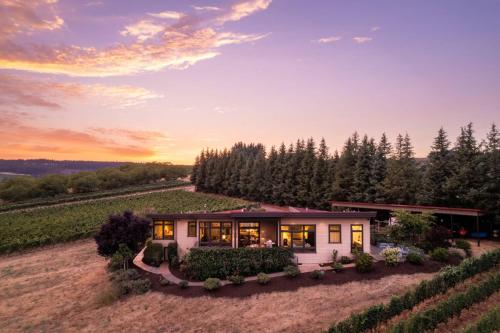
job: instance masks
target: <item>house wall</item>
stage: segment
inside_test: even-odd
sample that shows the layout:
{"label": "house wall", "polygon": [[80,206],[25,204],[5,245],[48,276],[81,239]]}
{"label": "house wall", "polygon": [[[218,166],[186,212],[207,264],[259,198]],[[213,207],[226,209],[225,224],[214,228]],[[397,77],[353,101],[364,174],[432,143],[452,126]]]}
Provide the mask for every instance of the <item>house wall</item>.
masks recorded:
{"label": "house wall", "polygon": [[[287,218],[281,220],[281,225],[288,224],[308,224],[316,226],[316,252],[306,253],[295,253],[299,263],[325,263],[331,261],[332,253],[334,249],[338,251],[338,257],[343,256],[351,256],[351,225],[356,224],[363,224],[363,251],[366,253],[370,253],[370,224],[368,219],[302,219],[295,219]],[[329,243],[329,224],[341,224],[341,243]]]}

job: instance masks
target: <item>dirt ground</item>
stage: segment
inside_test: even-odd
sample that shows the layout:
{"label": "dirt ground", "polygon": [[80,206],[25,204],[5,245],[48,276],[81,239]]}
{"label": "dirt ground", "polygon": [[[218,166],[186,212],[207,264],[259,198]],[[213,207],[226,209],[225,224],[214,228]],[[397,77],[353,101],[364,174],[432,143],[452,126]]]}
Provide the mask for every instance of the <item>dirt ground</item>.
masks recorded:
{"label": "dirt ground", "polygon": [[266,293],[243,298],[223,298],[203,297],[189,298],[152,292],[139,296],[132,296],[108,306],[100,306],[98,302],[99,295],[107,289],[108,284],[104,260],[96,254],[95,245],[91,239],[31,251],[26,253],[0,257],[0,332],[145,332],[296,332],[317,332],[327,328],[333,322],[344,318],[352,311],[358,311],[372,304],[387,301],[392,294],[402,292],[422,279],[431,277],[434,273],[421,273],[409,275],[394,275],[380,279],[361,282],[353,282],[341,285],[320,285],[301,288],[294,291]]}

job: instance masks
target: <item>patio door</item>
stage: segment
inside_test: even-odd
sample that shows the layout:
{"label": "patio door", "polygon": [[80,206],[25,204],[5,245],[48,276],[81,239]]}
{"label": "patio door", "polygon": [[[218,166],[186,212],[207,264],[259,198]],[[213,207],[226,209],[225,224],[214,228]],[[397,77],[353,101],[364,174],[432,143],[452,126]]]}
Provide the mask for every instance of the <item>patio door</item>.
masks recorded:
{"label": "patio door", "polygon": [[260,244],[260,222],[238,222],[238,247],[249,247],[247,246],[258,247]]}
{"label": "patio door", "polygon": [[363,225],[351,225],[351,252],[353,252],[356,250],[360,251],[358,252],[363,252],[363,247],[364,249],[363,242]]}

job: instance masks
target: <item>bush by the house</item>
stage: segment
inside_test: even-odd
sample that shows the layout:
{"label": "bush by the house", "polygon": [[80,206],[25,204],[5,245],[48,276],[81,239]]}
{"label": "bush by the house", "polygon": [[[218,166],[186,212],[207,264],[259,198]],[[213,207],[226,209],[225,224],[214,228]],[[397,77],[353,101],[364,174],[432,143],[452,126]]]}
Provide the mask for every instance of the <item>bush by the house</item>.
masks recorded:
{"label": "bush by the house", "polygon": [[390,237],[397,243],[401,244],[402,243],[416,245],[422,241],[422,237],[431,227],[432,215],[426,214],[414,214],[404,211],[398,211],[393,214],[398,222],[390,227],[389,232]]}
{"label": "bush by the house", "polygon": [[355,266],[357,271],[361,273],[365,273],[371,271],[373,268],[373,257],[366,253],[360,253],[362,254],[357,255],[355,259]]}
{"label": "bush by the house", "polygon": [[344,270],[344,267],[342,263],[338,262],[334,263],[333,262],[332,267],[333,271],[338,272],[340,272]]}
{"label": "bush by the house", "polygon": [[152,243],[146,247],[143,253],[143,257],[142,260],[145,264],[157,267],[159,267],[161,263],[163,260],[163,248],[162,244],[158,243]]}
{"label": "bush by the house", "polygon": [[340,261],[340,263],[344,265],[349,264],[351,264],[353,262],[352,258],[351,258],[347,256],[341,256]]}
{"label": "bush by the house", "polygon": [[149,220],[135,215],[130,211],[126,211],[121,215],[110,215],[107,222],[101,226],[100,230],[94,237],[97,244],[97,249],[99,254],[108,258],[118,251],[120,244],[125,244],[133,253],[137,253],[142,246],[144,244],[150,233]]}
{"label": "bush by the house", "polygon": [[298,267],[293,265],[289,265],[285,267],[283,271],[285,272],[286,276],[294,278],[292,277],[294,277],[298,276],[300,273],[300,271]]}
{"label": "bush by the house", "polygon": [[422,281],[415,289],[411,290],[400,296],[396,296],[392,298],[389,304],[383,304],[375,305],[359,313],[353,314],[348,318],[331,326],[328,333],[359,333],[374,328],[379,324],[392,318],[398,315],[405,310],[408,310],[424,300],[445,292],[459,283],[477,274],[488,270],[500,264],[500,250],[497,250],[485,253],[478,258],[470,258],[466,259],[456,267],[449,266],[442,269],[433,279]]}
{"label": "bush by the house", "polygon": [[161,277],[159,281],[160,285],[163,286],[167,286],[171,284],[172,283],[168,280],[162,277]]}
{"label": "bush by the house", "polygon": [[462,239],[457,239],[455,242],[455,247],[456,247],[465,251],[466,255],[470,257],[472,254],[471,248],[471,244],[467,241]]}
{"label": "bush by the house", "polygon": [[450,245],[451,231],[443,226],[437,225],[433,225],[426,233],[425,239],[423,243],[423,248],[427,250],[431,250],[437,247],[448,248],[451,244]]}
{"label": "bush by the house", "polygon": [[445,248],[438,247],[434,249],[430,252],[431,259],[442,262],[447,262],[449,258],[449,253],[447,249]]}
{"label": "bush by the house", "polygon": [[380,254],[384,257],[385,263],[388,266],[397,266],[399,262],[399,259],[401,255],[401,252],[399,248],[396,247],[392,248],[385,248]]}
{"label": "bush by the house", "polygon": [[167,259],[169,266],[174,267],[178,267],[179,265],[178,252],[178,244],[175,240],[174,242],[170,242],[167,246]]}
{"label": "bush by the house", "polygon": [[427,309],[413,314],[407,319],[401,321],[389,330],[390,333],[422,332],[434,329],[440,323],[446,322],[449,319],[460,314],[462,310],[466,309],[475,304],[482,301],[500,289],[500,272],[477,285],[472,285],[464,292],[453,294],[450,297]]}
{"label": "bush by the house", "polygon": [[188,281],[184,280],[183,280],[178,283],[178,284],[181,289],[185,289],[189,287],[189,285]]}
{"label": "bush by the house", "polygon": [[203,285],[204,289],[209,290],[207,291],[212,291],[220,288],[221,284],[219,279],[217,278],[207,278],[204,283]]}
{"label": "bush by the house", "polygon": [[318,280],[323,278],[325,274],[325,271],[321,270],[315,270],[311,273],[311,277],[314,279],[318,279]]}
{"label": "bush by the house", "polygon": [[270,278],[268,274],[264,273],[259,273],[257,276],[257,282],[262,285],[264,285],[270,282]]}
{"label": "bush by the house", "polygon": [[243,276],[239,275],[230,275],[228,279],[229,281],[236,285],[243,285],[245,282],[245,278]]}
{"label": "bush by the house", "polygon": [[422,265],[424,261],[424,260],[423,256],[419,254],[414,252],[410,252],[406,257],[406,260],[410,263],[416,265]]}
{"label": "bush by the house", "polygon": [[243,276],[251,276],[261,272],[269,273],[282,271],[286,266],[290,265],[293,257],[292,252],[284,248],[277,247],[273,248],[192,248],[186,257],[183,263],[183,270],[187,276],[199,280],[204,280],[210,277],[215,277],[221,279],[226,279],[227,277],[236,273]]}

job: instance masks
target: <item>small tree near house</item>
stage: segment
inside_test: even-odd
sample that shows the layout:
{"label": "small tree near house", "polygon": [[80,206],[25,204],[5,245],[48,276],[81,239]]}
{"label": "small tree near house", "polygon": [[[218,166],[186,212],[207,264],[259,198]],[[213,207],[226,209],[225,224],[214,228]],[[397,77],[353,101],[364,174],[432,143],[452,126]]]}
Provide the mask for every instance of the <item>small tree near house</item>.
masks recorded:
{"label": "small tree near house", "polygon": [[100,230],[95,236],[98,253],[102,256],[109,257],[116,253],[120,249],[120,245],[126,246],[129,249],[134,253],[138,252],[149,236],[150,232],[150,224],[148,219],[142,218],[135,215],[130,211],[126,211],[120,215],[110,215],[107,222],[101,226]]}

